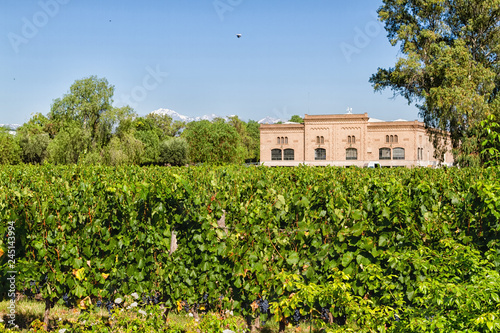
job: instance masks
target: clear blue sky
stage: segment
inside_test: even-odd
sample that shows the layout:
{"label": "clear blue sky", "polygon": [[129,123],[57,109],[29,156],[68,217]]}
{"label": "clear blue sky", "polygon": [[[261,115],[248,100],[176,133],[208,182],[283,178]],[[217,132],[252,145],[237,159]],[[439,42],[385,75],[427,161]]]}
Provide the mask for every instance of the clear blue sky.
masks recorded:
{"label": "clear blue sky", "polygon": [[94,75],[105,78],[115,87],[114,106],[130,104],[140,116],[160,108],[168,108],[190,117],[213,113],[223,116],[234,114],[245,120],[257,120],[266,116],[286,118],[292,115],[345,113],[348,106],[354,114],[367,112],[371,117],[387,120],[402,118],[412,120],[418,118],[418,111],[401,97],[392,100],[392,93],[375,93],[368,81],[377,68],[393,66],[399,53],[398,49],[391,46],[381,23],[377,22],[375,12],[382,2],[371,0],[337,1],[327,0],[293,0],[283,1],[261,0],[119,0],[2,0],[0,16],[0,123],[25,123],[35,111],[47,114],[54,99],[63,97],[75,80]]}

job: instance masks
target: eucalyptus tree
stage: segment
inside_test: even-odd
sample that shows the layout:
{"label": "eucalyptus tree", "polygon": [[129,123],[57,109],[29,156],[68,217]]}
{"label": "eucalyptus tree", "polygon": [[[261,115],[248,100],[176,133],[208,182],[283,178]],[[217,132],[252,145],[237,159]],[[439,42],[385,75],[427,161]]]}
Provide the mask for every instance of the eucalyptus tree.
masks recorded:
{"label": "eucalyptus tree", "polygon": [[[369,79],[375,90],[391,89],[395,95],[400,95],[419,108],[421,116],[430,130],[437,148],[442,148],[447,136],[441,135],[444,131],[450,132],[457,159],[466,165],[476,163],[469,156],[478,156],[480,146],[477,141],[478,126],[489,114],[500,114],[498,93],[500,88],[500,71],[498,55],[500,48],[500,0],[410,0],[406,1],[394,0],[384,0],[378,12],[380,19],[384,24],[391,44],[400,48],[401,54],[394,67],[386,69],[381,68]],[[438,155],[443,149],[438,149]]]}

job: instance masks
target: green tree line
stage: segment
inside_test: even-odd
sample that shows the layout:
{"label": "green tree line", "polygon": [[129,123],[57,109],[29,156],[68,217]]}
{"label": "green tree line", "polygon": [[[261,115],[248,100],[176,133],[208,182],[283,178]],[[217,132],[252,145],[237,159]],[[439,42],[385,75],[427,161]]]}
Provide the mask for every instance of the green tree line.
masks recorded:
{"label": "green tree line", "polygon": [[54,100],[47,115],[39,113],[33,115],[30,120],[17,129],[16,135],[9,134],[8,129],[0,128],[0,164],[65,164],[140,165],[171,165],[178,166],[190,163],[212,163],[216,164],[254,162],[259,161],[260,149],[259,123],[252,120],[245,122],[236,116],[226,119],[218,118],[212,121],[205,120],[187,123],[172,120],[171,116],[151,113],[145,116],[138,116],[130,106],[112,107],[114,88],[105,78],[91,76],[74,82],[67,94]]}

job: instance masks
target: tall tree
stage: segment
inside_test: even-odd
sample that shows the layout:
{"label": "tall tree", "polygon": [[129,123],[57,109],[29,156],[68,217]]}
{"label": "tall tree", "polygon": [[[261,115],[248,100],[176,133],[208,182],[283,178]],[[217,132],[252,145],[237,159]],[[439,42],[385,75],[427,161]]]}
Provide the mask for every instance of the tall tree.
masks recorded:
{"label": "tall tree", "polygon": [[9,133],[9,129],[0,127],[0,164],[18,164],[20,161],[19,154],[20,156],[20,149],[13,135]]}
{"label": "tall tree", "polygon": [[51,125],[48,119],[43,114],[38,113],[31,116],[30,120],[17,129],[16,137],[20,147],[20,157],[24,163],[37,164],[41,164],[47,156],[47,149],[50,139],[50,133]]}
{"label": "tall tree", "polygon": [[183,136],[189,144],[189,154],[191,162],[198,163],[212,163],[216,164],[231,163],[239,163],[244,161],[245,150],[241,144],[241,140],[239,135],[235,128],[222,119],[218,119],[213,122],[204,120],[188,123],[186,128],[181,135]]}
{"label": "tall tree", "polygon": [[90,139],[89,143],[92,148],[99,148],[105,145],[111,139],[109,123],[104,122],[102,117],[107,111],[112,110],[112,99],[114,91],[114,86],[110,85],[105,78],[99,78],[95,76],[91,76],[74,82],[70,88],[70,92],[62,97],[64,98],[54,100],[49,114],[49,118],[55,120],[58,124],[58,129],[65,127],[69,123],[74,122],[88,133]]}
{"label": "tall tree", "polygon": [[[387,69],[380,69],[369,79],[376,91],[388,88],[407,99],[409,104],[415,103],[419,108],[421,116],[433,135],[436,148],[442,148],[444,142],[439,138],[445,138],[443,131],[450,132],[456,156],[471,153],[477,155],[480,148],[477,142],[467,142],[469,137],[473,137],[479,123],[490,114],[499,114],[500,67],[498,61],[500,46],[500,0],[406,0],[383,0],[383,4],[378,12],[380,19],[384,22],[391,44],[400,46],[402,57],[398,59],[394,67]],[[437,149],[438,154],[442,154],[442,149]]]}

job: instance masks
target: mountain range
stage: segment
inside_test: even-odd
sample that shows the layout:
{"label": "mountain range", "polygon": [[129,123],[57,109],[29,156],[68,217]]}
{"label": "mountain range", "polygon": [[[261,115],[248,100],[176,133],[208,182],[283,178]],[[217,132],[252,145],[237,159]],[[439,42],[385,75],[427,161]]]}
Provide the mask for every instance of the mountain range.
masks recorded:
{"label": "mountain range", "polygon": [[[205,115],[197,117],[192,117],[181,114],[173,110],[161,108],[151,112],[152,114],[167,115],[171,117],[174,121],[176,120],[186,122],[198,121],[203,120],[207,120],[211,121],[217,118],[221,118],[226,120],[234,115],[226,116],[221,116],[214,114]],[[285,122],[278,118],[270,117],[268,116],[258,121],[259,124],[273,124],[279,122]]]}

